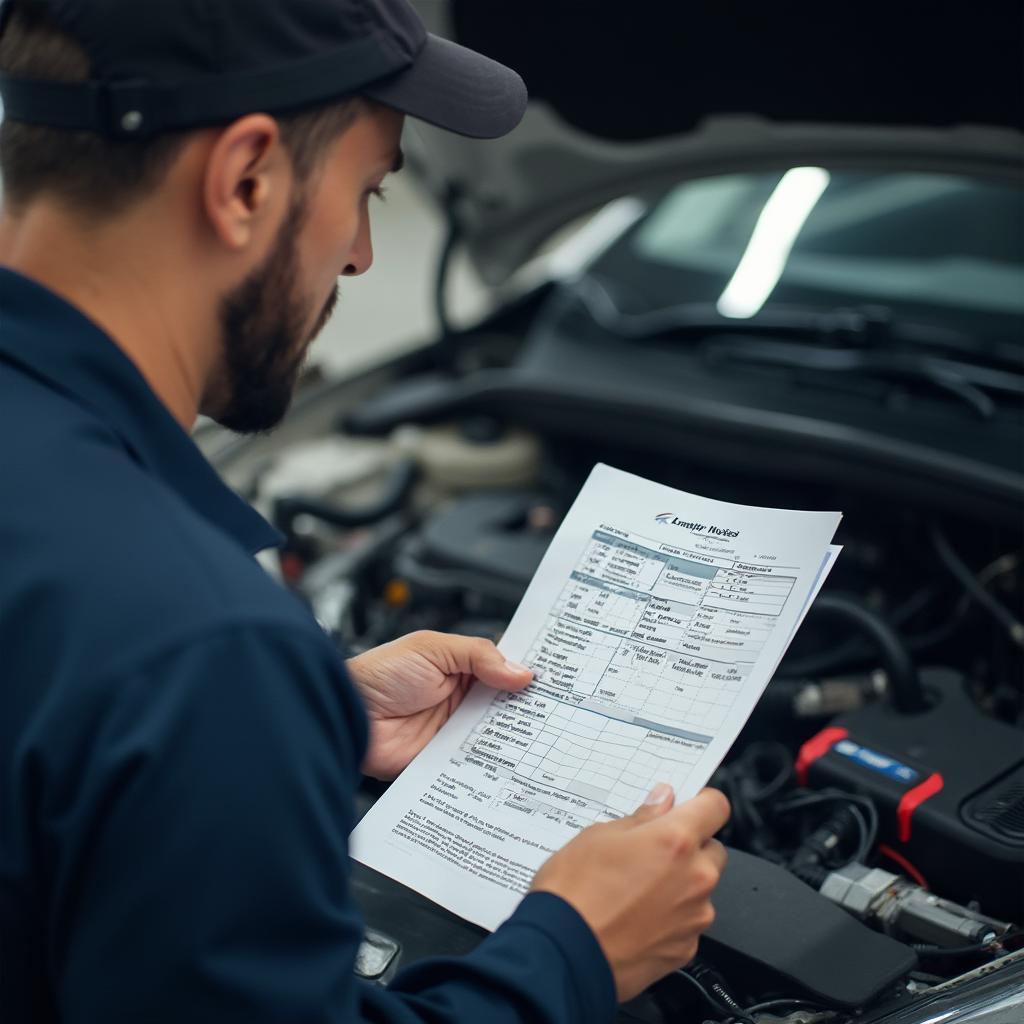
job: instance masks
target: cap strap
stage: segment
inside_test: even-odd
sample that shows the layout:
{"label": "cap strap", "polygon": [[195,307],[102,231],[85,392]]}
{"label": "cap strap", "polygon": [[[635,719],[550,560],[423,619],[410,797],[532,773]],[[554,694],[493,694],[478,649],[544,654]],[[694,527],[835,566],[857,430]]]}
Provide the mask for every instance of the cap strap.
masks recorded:
{"label": "cap strap", "polygon": [[267,70],[196,78],[177,84],[152,83],[144,80],[49,82],[0,75],[0,89],[6,118],[63,129],[91,131],[118,138],[145,138],[163,131],[227,122],[252,111],[282,112],[356,93],[365,86],[403,70],[412,63],[414,57],[401,52],[384,38],[368,37],[348,43],[332,52]]}

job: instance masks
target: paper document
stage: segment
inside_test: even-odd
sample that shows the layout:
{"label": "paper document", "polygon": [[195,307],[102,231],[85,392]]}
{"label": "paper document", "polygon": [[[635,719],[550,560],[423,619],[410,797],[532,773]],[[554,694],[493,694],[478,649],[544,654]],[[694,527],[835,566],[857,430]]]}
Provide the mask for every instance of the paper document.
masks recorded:
{"label": "paper document", "polygon": [[441,731],[368,813],[350,837],[353,857],[400,881],[466,919],[492,930],[511,914],[542,862],[586,826],[632,813],[658,781],[671,783],[680,801],[694,795],[704,786],[740,732],[840,551],[830,544],[841,514],[747,507],[696,497],[599,464],[559,528],[500,645],[503,654],[534,669],[534,682],[521,694],[498,694],[478,684]]}

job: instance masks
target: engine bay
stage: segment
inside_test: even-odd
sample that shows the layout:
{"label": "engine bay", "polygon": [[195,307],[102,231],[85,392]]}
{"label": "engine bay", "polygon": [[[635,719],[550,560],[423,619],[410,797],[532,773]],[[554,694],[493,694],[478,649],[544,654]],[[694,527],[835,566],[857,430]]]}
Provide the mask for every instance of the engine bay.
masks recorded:
{"label": "engine bay", "polygon": [[[731,444],[727,461],[706,457],[724,435],[679,442],[678,436],[653,434],[637,421],[618,423],[617,439],[591,429],[592,412],[545,430],[525,399],[521,414],[438,398],[487,374],[513,373],[519,345],[489,333],[464,340],[459,350],[322,392],[302,429],[293,427],[271,452],[250,453],[228,478],[285,533],[286,544],[267,567],[299,595],[344,650],[354,654],[414,630],[431,629],[499,639],[549,542],[592,465],[599,461],[699,494],[744,504],[843,510],[842,557],[747,725],[711,782],[729,795],[734,815],[721,837],[732,853],[716,898],[717,920],[702,941],[698,960],[621,1009],[622,1021],[897,1021],[982,1019],[991,1007],[1018,1006],[1024,981],[1024,717],[1021,533],[1009,502],[965,492],[963,481],[924,488],[908,473],[904,491],[887,476],[844,472],[841,455],[826,474],[794,444],[766,457],[763,444]],[[398,884],[356,863],[352,882],[369,928],[359,973],[383,984],[403,965],[423,957],[471,950],[483,933]],[[361,814],[380,796],[384,785],[366,778],[359,793]],[[944,1007],[976,1016],[937,1017]]]}

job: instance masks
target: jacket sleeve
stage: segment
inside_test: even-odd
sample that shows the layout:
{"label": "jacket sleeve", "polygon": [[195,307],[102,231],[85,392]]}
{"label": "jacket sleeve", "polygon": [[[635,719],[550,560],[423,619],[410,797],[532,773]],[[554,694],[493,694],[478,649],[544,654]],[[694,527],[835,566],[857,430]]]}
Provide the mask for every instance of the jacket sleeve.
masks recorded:
{"label": "jacket sleeve", "polygon": [[50,782],[39,842],[51,852],[47,887],[52,896],[48,927],[58,1018],[71,1024],[217,1022],[331,1024],[358,1022],[500,1024],[598,1024],[615,1016],[614,988],[608,966],[590,929],[569,905],[548,893],[528,896],[510,920],[465,958],[438,958],[411,966],[386,989],[360,982],[352,972],[363,924],[348,891],[347,842],[366,734],[365,718],[341,662],[325,639],[291,626],[244,624],[219,629],[153,662],[89,686],[80,705],[66,710],[63,743],[51,745],[46,775]]}

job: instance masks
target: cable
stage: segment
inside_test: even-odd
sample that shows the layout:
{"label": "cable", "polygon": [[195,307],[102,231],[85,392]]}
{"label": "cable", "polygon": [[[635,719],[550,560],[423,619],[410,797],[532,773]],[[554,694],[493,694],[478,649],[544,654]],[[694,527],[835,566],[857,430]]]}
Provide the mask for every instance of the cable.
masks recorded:
{"label": "cable", "polygon": [[861,842],[856,851],[847,863],[854,861],[862,862],[870,852],[871,848],[872,838],[868,825],[863,813],[856,804],[850,803],[847,809],[857,823],[861,838]]}
{"label": "cable", "polygon": [[[1019,567],[1021,559],[1021,552],[1014,552],[1002,555],[997,558],[978,573],[976,579],[980,586],[984,587],[1000,576],[1013,571]],[[964,601],[969,601],[969,596],[965,596]]]}
{"label": "cable", "polygon": [[1015,618],[1013,614],[992,595],[972,572],[955,551],[943,532],[933,524],[929,529],[929,536],[933,546],[940,559],[952,575],[961,583],[965,590],[1003,626],[1012,641],[1019,646],[1024,647],[1024,624]]}
{"label": "cable", "polygon": [[683,978],[695,988],[697,989],[704,1001],[717,1011],[721,1013],[723,1008],[716,1002],[702,984],[693,977],[683,968],[679,968],[675,973],[678,976]]}
{"label": "cable", "polygon": [[912,879],[923,889],[928,890],[930,886],[921,872],[905,857],[900,853],[886,844],[878,844],[877,852],[882,856],[894,862]]}
{"label": "cable", "polygon": [[[970,590],[963,594],[952,615],[943,623],[925,632],[903,637],[908,649],[915,653],[928,650],[952,637],[963,624],[971,605],[976,602],[974,591]],[[1016,570],[1020,565],[1023,552],[1003,554],[979,572],[975,578],[980,586],[984,587],[1000,576]]]}
{"label": "cable", "polygon": [[739,1004],[734,1007],[725,1006],[713,997],[706,987],[684,968],[678,968],[675,974],[686,979],[700,994],[707,1004],[720,1014],[726,1017],[735,1017],[747,1024],[754,1024],[753,1020]]}
{"label": "cable", "polygon": [[749,745],[732,764],[721,766],[716,772],[712,783],[725,791],[732,807],[732,816],[727,827],[729,840],[733,845],[764,854],[763,830],[765,821],[760,807],[780,792],[793,779],[793,759],[789,750],[778,741],[759,741]]}
{"label": "cable", "polygon": [[1020,930],[1015,929],[1004,933],[986,942],[956,947],[943,947],[931,944],[919,943],[911,944],[920,955],[937,958],[948,957],[956,958],[984,954],[995,955],[1004,949],[1008,940],[1015,941],[1024,933]]}
{"label": "cable", "polygon": [[877,810],[870,798],[858,794],[832,790],[824,790],[799,794],[777,805],[772,809],[776,813],[786,813],[806,807],[829,802],[846,802],[860,806],[867,813],[869,834],[873,843],[877,835],[878,823],[878,815]]}
{"label": "cable", "polygon": [[688,973],[701,983],[710,988],[712,994],[717,997],[720,1003],[730,1010],[735,1018],[749,1020],[740,1004],[726,988],[724,979],[713,969],[699,961],[695,961],[688,969]]}
{"label": "cable", "polygon": [[[863,861],[871,851],[877,838],[879,820],[877,809],[869,798],[856,794],[839,791],[826,790],[819,792],[799,794],[774,806],[773,814],[784,815],[807,808],[829,803],[842,803],[855,823],[860,835],[860,841],[856,849],[844,863],[856,860]],[[819,887],[817,866],[825,866],[826,852],[813,833],[802,841],[800,848],[796,851],[787,866],[794,873],[813,886]],[[827,820],[816,827],[815,832],[827,827],[833,832],[843,827],[841,822]],[[828,866],[833,869],[844,865],[834,864]]]}
{"label": "cable", "polygon": [[835,594],[821,594],[811,606],[807,615],[826,616],[843,619],[869,637],[877,648],[888,677],[893,706],[902,713],[914,713],[927,709],[927,701],[911,656],[901,638],[883,618],[852,597]]}
{"label": "cable", "polygon": [[796,998],[782,998],[765,1001],[745,1008],[747,1014],[767,1012],[776,1009],[786,1007],[791,1011],[805,1009],[814,1012],[833,1012],[829,1008],[818,1005],[810,1001]]}

